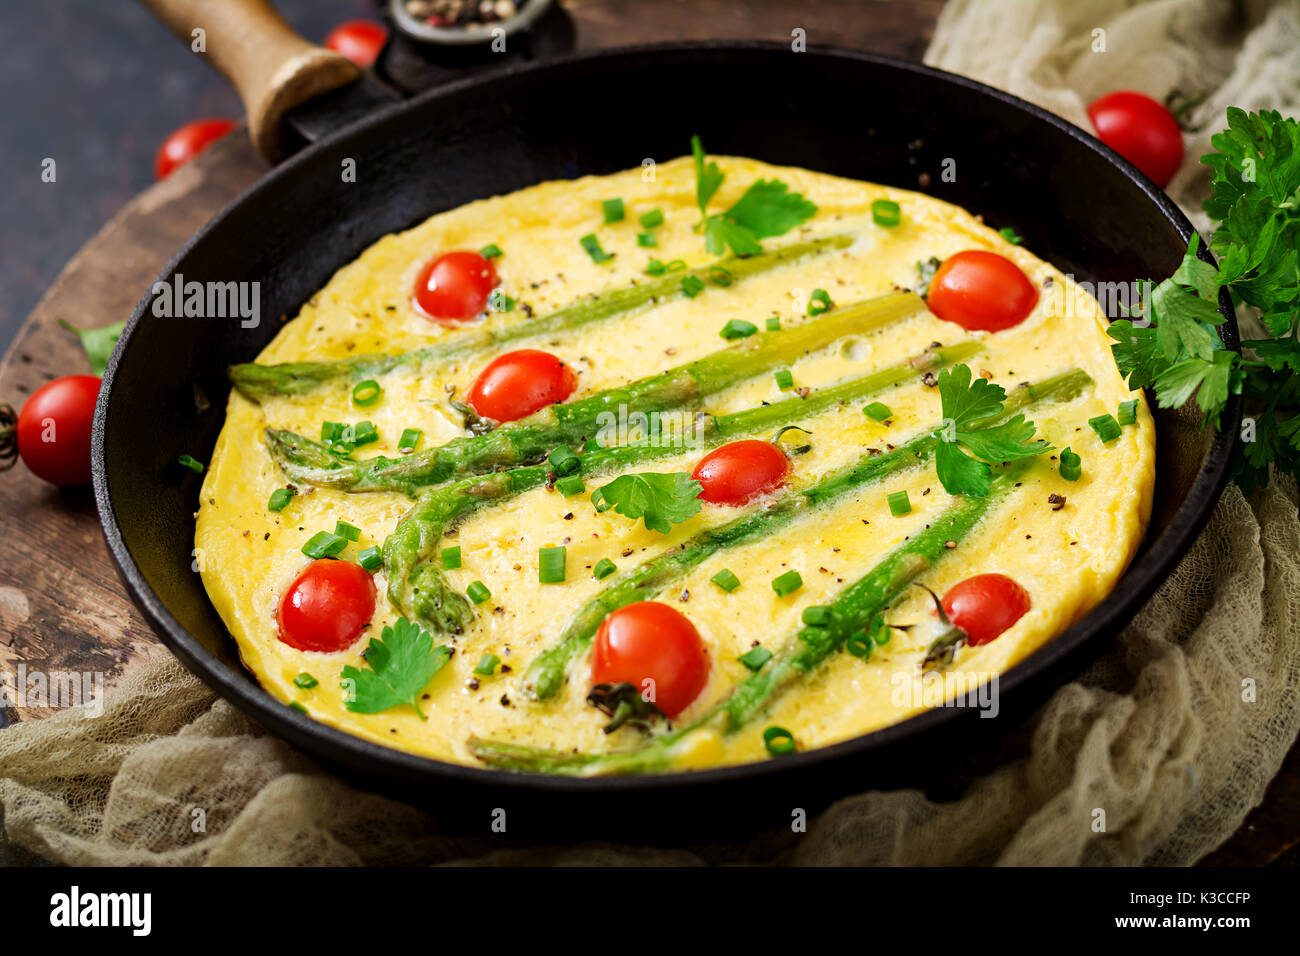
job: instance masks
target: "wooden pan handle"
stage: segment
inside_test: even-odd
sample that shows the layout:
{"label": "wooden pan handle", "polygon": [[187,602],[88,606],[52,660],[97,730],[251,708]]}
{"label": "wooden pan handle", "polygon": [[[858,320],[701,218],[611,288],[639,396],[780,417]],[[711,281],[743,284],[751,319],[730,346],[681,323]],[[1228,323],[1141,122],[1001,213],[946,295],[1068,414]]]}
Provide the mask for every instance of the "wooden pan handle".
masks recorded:
{"label": "wooden pan handle", "polygon": [[278,162],[286,153],[281,121],[288,111],[310,99],[357,79],[361,72],[355,64],[338,53],[311,44],[298,35],[265,0],[142,0],[147,7],[184,41],[193,45],[195,29],[203,29],[207,59],[236,88],[243,102],[253,144],[269,162]]}

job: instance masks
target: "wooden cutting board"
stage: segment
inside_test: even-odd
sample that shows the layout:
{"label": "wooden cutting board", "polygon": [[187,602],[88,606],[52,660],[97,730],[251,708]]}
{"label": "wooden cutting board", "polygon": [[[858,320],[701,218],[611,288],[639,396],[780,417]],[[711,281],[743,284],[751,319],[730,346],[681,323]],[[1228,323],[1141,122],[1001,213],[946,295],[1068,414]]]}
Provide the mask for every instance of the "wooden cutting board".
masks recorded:
{"label": "wooden cutting board", "polygon": [[[143,661],[167,653],[127,597],[106,550],[89,490],[59,490],[39,481],[20,466],[0,477],[0,672],[16,673],[20,666],[49,675],[65,672],[101,674],[109,689]],[[126,318],[170,256],[205,222],[268,169],[243,133],[237,131],[135,198],[68,263],[26,322],[0,364],[0,400],[18,408],[34,389],[60,375],[88,370],[77,338],[58,325],[60,317],[80,327],[98,327]],[[828,43],[919,60],[928,42],[942,0],[746,0],[573,0],[567,4],[576,24],[579,49],[683,39],[761,39],[789,41],[794,29],[804,29],[809,44]],[[1252,814],[1243,830],[1207,862],[1257,864],[1294,856],[1300,837],[1300,760],[1293,754],[1262,807]],[[54,711],[37,702],[7,709],[0,719],[37,720]]]}

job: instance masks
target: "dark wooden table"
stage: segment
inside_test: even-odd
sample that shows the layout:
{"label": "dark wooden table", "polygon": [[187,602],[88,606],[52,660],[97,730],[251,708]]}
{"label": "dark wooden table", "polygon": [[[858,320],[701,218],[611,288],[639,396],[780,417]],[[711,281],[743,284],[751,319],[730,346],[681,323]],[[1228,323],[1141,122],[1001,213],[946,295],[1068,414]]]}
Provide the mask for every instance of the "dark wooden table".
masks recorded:
{"label": "dark wooden table", "polygon": [[[0,669],[13,675],[19,664],[42,671],[102,672],[109,688],[142,662],[167,652],[129,601],[109,560],[89,491],[60,491],[39,481],[20,467],[0,477],[0,514],[6,533],[0,536]],[[32,390],[58,375],[87,369],[77,339],[56,324],[61,316],[87,328],[107,324],[129,315],[142,292],[176,249],[212,215],[265,172],[266,166],[241,133],[227,137],[168,179],[141,192],[70,261],[27,320],[0,364],[0,400],[18,407]],[[579,48],[675,39],[746,38],[789,40],[794,27],[805,29],[809,43],[828,42],[919,60],[927,44],[941,0],[804,0],[800,4],[771,0],[590,0],[567,3],[577,25]],[[1293,751],[1264,802],[1230,841],[1203,862],[1212,865],[1294,863],[1300,856],[1300,750]],[[6,720],[36,720],[52,713],[46,706],[8,708]]]}

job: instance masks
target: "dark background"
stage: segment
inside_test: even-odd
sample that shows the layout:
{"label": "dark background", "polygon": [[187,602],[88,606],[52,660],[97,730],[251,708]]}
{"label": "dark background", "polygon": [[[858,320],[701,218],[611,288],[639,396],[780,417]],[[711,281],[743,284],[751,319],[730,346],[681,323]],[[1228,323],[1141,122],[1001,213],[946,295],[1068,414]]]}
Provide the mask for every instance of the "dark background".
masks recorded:
{"label": "dark background", "polygon": [[[176,127],[203,116],[243,117],[238,97],[203,60],[156,21],[137,0],[0,0],[0,181],[6,185],[0,196],[0,353],[9,346],[20,325],[69,258],[132,197],[153,182],[153,157],[161,141]],[[340,21],[356,18],[379,19],[380,0],[275,0],[276,9],[306,38],[318,43]],[[46,157],[56,160],[57,182],[41,182],[42,162]]]}

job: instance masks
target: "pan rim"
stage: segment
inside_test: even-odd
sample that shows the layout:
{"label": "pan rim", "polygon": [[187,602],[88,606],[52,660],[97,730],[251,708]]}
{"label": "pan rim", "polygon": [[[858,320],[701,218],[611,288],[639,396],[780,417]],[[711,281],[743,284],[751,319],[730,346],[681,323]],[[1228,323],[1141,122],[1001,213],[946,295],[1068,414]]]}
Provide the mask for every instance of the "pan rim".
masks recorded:
{"label": "pan rim", "polygon": [[[272,698],[261,686],[216,661],[173,615],[146,580],[127,547],[115,511],[106,462],[106,420],[121,357],[128,347],[153,294],[147,290],[138,302],[105,371],[93,422],[91,455],[95,503],[111,556],[129,595],[166,646],[200,680],[262,726],[315,756],[382,778],[423,785],[448,780],[477,787],[555,794],[671,790],[764,779],[882,750],[962,717],[961,708],[936,708],[877,730],[776,760],[729,765],[699,770],[631,776],[566,777],[498,770],[425,757],[378,744],[303,715]],[[1242,414],[1241,396],[1232,396],[1200,468],[1168,527],[1126,570],[1110,594],[1080,619],[998,678],[1000,692],[1009,693],[1102,635],[1126,625],[1182,558],[1208,519],[1228,480],[1230,461]],[[316,141],[257,180],[202,226],[168,261],[154,282],[165,280],[190,251],[234,211],[334,144],[363,134],[391,117],[472,88],[532,74],[646,54],[690,56],[696,54],[762,52],[789,54],[789,45],[772,41],[688,41],[605,48],[497,70],[488,75],[461,79],[383,108]],[[817,45],[800,55],[852,60],[940,80],[995,99],[1052,127],[1117,168],[1143,192],[1186,243],[1192,236],[1193,226],[1169,197],[1130,163],[1087,132],[1032,103],[969,78],[910,61],[863,51]],[[1219,299],[1225,346],[1239,351],[1235,317],[1225,291]],[[1201,257],[1213,262],[1202,241]]]}

